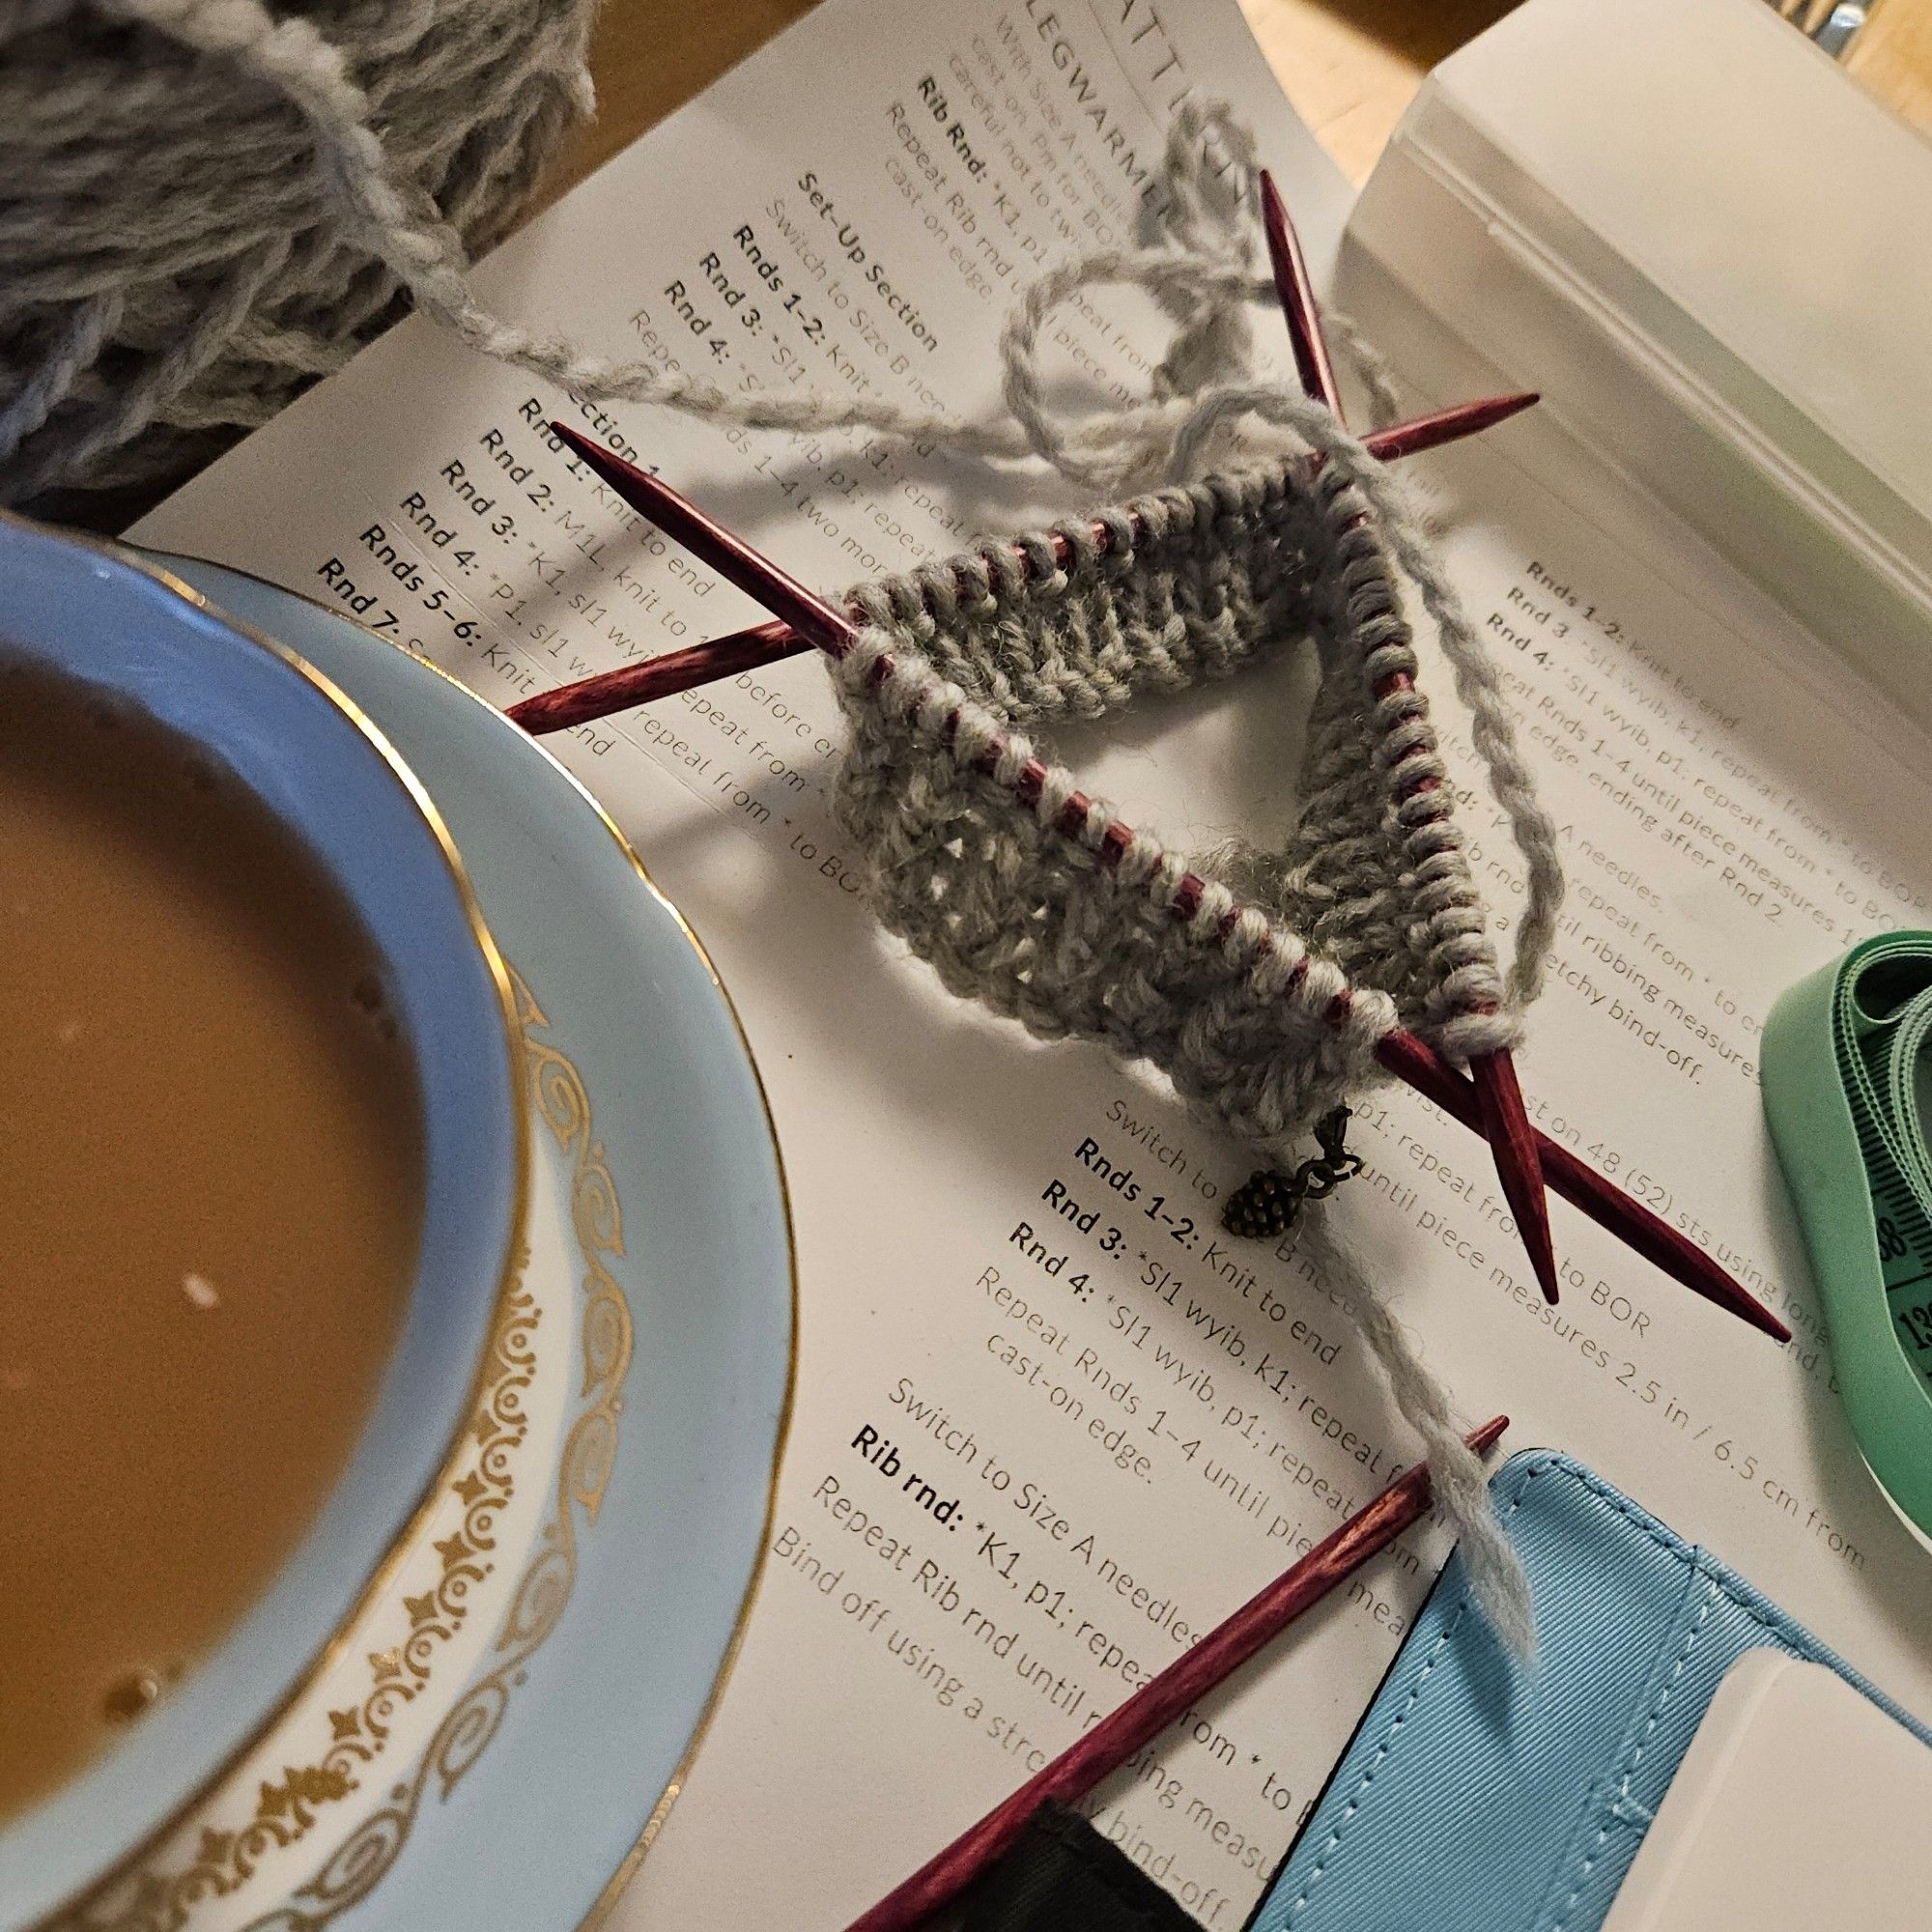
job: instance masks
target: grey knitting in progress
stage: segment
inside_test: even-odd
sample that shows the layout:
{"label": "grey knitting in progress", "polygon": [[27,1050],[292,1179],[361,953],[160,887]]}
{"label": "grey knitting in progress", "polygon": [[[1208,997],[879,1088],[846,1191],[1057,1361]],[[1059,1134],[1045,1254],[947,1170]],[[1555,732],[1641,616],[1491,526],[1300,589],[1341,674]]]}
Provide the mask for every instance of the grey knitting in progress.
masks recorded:
{"label": "grey knitting in progress", "polygon": [[[1103,545],[1084,521],[1060,530],[1072,560],[1062,569],[1046,537],[997,545],[853,594],[870,625],[838,671],[853,739],[836,793],[843,822],[864,848],[873,906],[948,984],[1049,1037],[1083,1033],[1161,1067],[1184,1095],[1248,1141],[1278,1148],[1378,1076],[1373,1048],[1397,1024],[1458,1055],[1516,1041],[1519,1021],[1498,1008],[1504,989],[1421,690],[1373,695],[1394,673],[1418,669],[1389,565],[1360,492],[1331,470],[1307,488],[1304,464],[1285,461],[1153,495],[1100,518],[1114,535]],[[1111,810],[1092,801],[1068,813],[1073,775],[1053,767],[1032,810],[1013,797],[1013,781],[1037,750],[1024,728],[1115,710],[1137,696],[1224,675],[1312,638],[1322,672],[1296,823],[1281,854],[1248,866],[1250,903],[1211,879],[1192,912],[1174,917],[1184,864],[1145,836],[1102,861]]]}
{"label": "grey knitting in progress", "polygon": [[[1362,492],[1334,468],[1308,486],[1306,463],[1284,460],[1150,496],[1084,522],[973,553],[853,593],[868,623],[834,671],[853,738],[837,781],[838,813],[859,846],[869,903],[948,985],[1045,1037],[1085,1036],[1158,1067],[1198,1111],[1271,1154],[1377,1078],[1376,1042],[1404,1025],[1458,1055],[1516,1040],[1520,1021],[1510,1012],[1422,692],[1412,684],[1378,698],[1391,672],[1418,669],[1390,562]],[[1224,675],[1312,639],[1321,675],[1296,822],[1282,852],[1241,865],[1251,897],[1140,833],[1118,844],[1113,809],[1087,796],[1026,728],[1117,710],[1137,696]],[[1306,1226],[1301,1236],[1340,1290],[1405,1413],[1423,1435],[1484,1605],[1507,1642],[1526,1651],[1533,1628],[1521,1578],[1439,1387],[1328,1230]],[[1047,767],[1036,788],[1022,781],[1036,757]]]}
{"label": "grey knitting in progress", "polygon": [[[1086,1036],[1161,1068],[1199,1110],[1270,1152],[1318,1118],[1327,1187],[1347,1170],[1330,1111],[1337,1098],[1374,1076],[1380,1047],[1416,1028],[1468,1051],[1513,1036],[1514,1022],[1490,1009],[1503,985],[1468,867],[1375,505],[1378,465],[1340,431],[1320,473],[1303,457],[1252,465],[853,590],[843,615],[655,477],[560,421],[558,441],[627,503],[817,644],[829,660],[852,735],[836,781],[836,810],[862,851],[861,883],[882,922],[935,966],[948,986],[1050,1037]],[[1230,878],[1192,866],[1118,819],[1020,726],[1117,710],[1143,690],[1175,690],[1313,639],[1322,667],[1304,810],[1281,855],[1232,854]],[[1527,1652],[1534,1634],[1523,1575],[1489,1506],[1481,1468],[1452,1419],[1447,1396],[1321,1216],[1301,1224],[1297,1245],[1361,1333],[1400,1409],[1425,1438],[1435,1492],[1456,1523],[1475,1596],[1507,1644]],[[1523,773],[1497,774],[1513,820],[1548,832]],[[1300,921],[1356,965],[1358,985],[1287,921]],[[1518,952],[1543,925],[1534,864]],[[1479,678],[1477,745],[1497,694]],[[1442,632],[1467,623],[1438,583]],[[1268,900],[1243,903],[1229,879],[1244,873]]]}

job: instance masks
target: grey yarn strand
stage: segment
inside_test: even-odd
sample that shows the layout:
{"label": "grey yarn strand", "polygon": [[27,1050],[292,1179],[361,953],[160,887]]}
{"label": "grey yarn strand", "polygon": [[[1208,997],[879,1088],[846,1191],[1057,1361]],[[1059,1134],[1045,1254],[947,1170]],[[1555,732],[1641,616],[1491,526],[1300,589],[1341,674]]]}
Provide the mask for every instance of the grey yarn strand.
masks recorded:
{"label": "grey yarn strand", "polygon": [[1500,1640],[1521,1661],[1535,1653],[1535,1622],[1529,1583],[1522,1562],[1489,1505],[1485,1470],[1450,1411],[1439,1383],[1424,1365],[1408,1333],[1369,1284],[1365,1271],[1332,1227],[1332,1201],[1307,1213],[1296,1240],[1330,1288],[1342,1293],[1344,1309],[1363,1338],[1400,1411],[1423,1438],[1434,1497],[1459,1528],[1459,1549],[1473,1595]]}
{"label": "grey yarn strand", "polygon": [[[645,363],[619,363],[492,315],[467,283],[471,245],[488,238],[560,126],[587,107],[587,0],[312,1],[302,16],[278,18],[261,0],[47,0],[0,25],[0,158],[22,183],[45,180],[65,129],[91,118],[99,128],[60,189],[0,210],[0,244],[24,240],[0,313],[0,382],[15,370],[19,401],[0,390],[0,471],[14,499],[72,476],[118,481],[138,468],[132,451],[109,458],[129,424],[183,415],[183,429],[264,421],[300,382],[336,365],[392,311],[397,289],[473,349],[586,397],[669,406],[704,418],[783,430],[862,427],[1009,460],[1060,447],[1087,482],[1116,488],[1170,439],[1186,407],[1177,396],[1065,439],[1042,416],[1037,377],[1017,377],[1021,420],[973,423],[879,400],[744,394]],[[1246,349],[1239,305],[1264,292],[1252,273],[1206,257],[1152,250],[1121,256],[1121,273],[1193,321],[1181,333],[1191,367]],[[68,318],[64,306],[112,293],[144,312],[137,350],[171,341],[169,323],[219,307],[237,317],[231,331],[202,329],[210,352],[198,361],[156,354],[128,380],[103,381],[82,352],[107,333],[102,313]],[[100,20],[127,20],[193,58],[185,71],[98,43]],[[1224,220],[1231,193],[1195,169],[1173,216],[1193,234]],[[295,260],[269,272],[246,255],[250,242],[296,234]],[[1045,304],[1016,315],[1008,354],[1027,366]],[[97,232],[68,237],[69,197],[91,188]],[[1187,104],[1177,119],[1177,139],[1232,123]],[[272,99],[257,112],[237,109],[237,78]],[[48,418],[56,396],[68,405],[59,436]],[[36,350],[57,314],[59,342]],[[441,84],[413,96],[425,70]]]}

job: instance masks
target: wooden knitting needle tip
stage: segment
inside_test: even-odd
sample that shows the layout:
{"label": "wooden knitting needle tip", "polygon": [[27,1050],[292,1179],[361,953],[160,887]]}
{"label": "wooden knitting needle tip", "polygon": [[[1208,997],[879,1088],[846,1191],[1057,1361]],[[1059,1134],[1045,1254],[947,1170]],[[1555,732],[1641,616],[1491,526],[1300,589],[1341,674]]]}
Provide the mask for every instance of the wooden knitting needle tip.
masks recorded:
{"label": "wooden knitting needle tip", "polygon": [[[858,634],[858,624],[818,598],[661,480],[560,423],[552,426],[627,505],[672,533],[703,562],[781,615],[797,615],[809,640],[833,658],[842,657]],[[1545,1171],[1561,1193],[1681,1283],[1783,1341],[1790,1331],[1687,1239],[1563,1148],[1531,1129]],[[1398,1027],[1378,1041],[1375,1051],[1380,1063],[1469,1129],[1482,1133],[1481,1104],[1472,1082],[1417,1037]],[[1011,781],[1015,794],[1030,803],[1038,799],[1048,773],[1037,757]],[[1099,851],[1102,863],[1113,863],[1135,843],[1132,830],[1118,821],[1109,826]],[[1198,907],[1205,885],[1190,873],[1174,889],[1173,907]],[[1077,792],[1068,798],[1066,811],[1086,811],[1090,802]],[[992,745],[982,758],[982,769],[992,769],[1000,750]]]}
{"label": "wooden knitting needle tip", "polygon": [[1276,290],[1286,316],[1296,371],[1304,393],[1324,403],[1340,418],[1339,387],[1333,370],[1305,257],[1284,201],[1269,171],[1261,170],[1259,184],[1264,228]]}
{"label": "wooden knitting needle tip", "polygon": [[1498,1179],[1547,1304],[1558,1302],[1558,1274],[1541,1161],[1511,1055],[1503,1051],[1472,1056],[1468,1068],[1482,1107],[1483,1130],[1492,1149]]}
{"label": "wooden knitting needle tip", "polygon": [[[1783,1344],[1791,1340],[1791,1329],[1690,1240],[1559,1143],[1531,1128],[1540,1163],[1548,1185],[1632,1249],[1685,1287]],[[1419,1037],[1398,1027],[1377,1042],[1376,1055],[1382,1065],[1463,1125],[1482,1134],[1482,1104],[1474,1084]]]}
{"label": "wooden knitting needle tip", "polygon": [[[1489,1140],[1501,1190],[1515,1219],[1534,1275],[1548,1304],[1558,1300],[1558,1276],[1543,1170],[1511,1055],[1500,1051],[1474,1056],[1469,1066],[1481,1103],[1482,1129]],[[1260,190],[1274,284],[1286,318],[1296,366],[1305,393],[1323,402],[1341,422],[1343,408],[1305,257],[1284,201],[1269,172],[1260,175]]]}
{"label": "wooden knitting needle tip", "polygon": [[1366,435],[1364,444],[1381,461],[1390,463],[1492,428],[1541,402],[1540,391],[1515,393],[1454,406]]}
{"label": "wooden knitting needle tip", "polygon": [[[1274,283],[1288,325],[1294,360],[1303,392],[1323,402],[1340,421],[1344,413],[1339,389],[1305,259],[1288,210],[1269,172],[1260,174],[1261,195]],[[1379,461],[1390,462],[1490,429],[1539,403],[1540,392],[1518,392],[1458,406],[1371,433],[1364,441]],[[1440,435],[1440,424],[1453,424],[1453,438]]]}
{"label": "wooden knitting needle tip", "polygon": [[[1094,1727],[851,1924],[848,1932],[908,1932],[954,1900],[1009,1850],[1041,1804],[1077,1801],[1135,1755],[1200,1699],[1253,1658],[1297,1618],[1421,1517],[1431,1505],[1427,1468],[1419,1464],[1404,1473],[1372,1502],[1138,1690]],[[1509,1424],[1498,1415],[1465,1438],[1479,1456],[1492,1447]]]}
{"label": "wooden knitting needle tip", "polygon": [[1548,1304],[1558,1301],[1558,1273],[1548,1209],[1547,1184],[1539,1150],[1539,1138],[1528,1117],[1510,1053],[1500,1051],[1473,1056],[1469,1067],[1480,1109],[1480,1130],[1489,1143],[1500,1188],[1515,1219],[1535,1278]]}
{"label": "wooden knitting needle tip", "polygon": [[839,657],[856,634],[855,624],[721,523],[649,472],[628,463],[571,426],[554,419],[550,428],[602,479],[675,541],[819,648]]}

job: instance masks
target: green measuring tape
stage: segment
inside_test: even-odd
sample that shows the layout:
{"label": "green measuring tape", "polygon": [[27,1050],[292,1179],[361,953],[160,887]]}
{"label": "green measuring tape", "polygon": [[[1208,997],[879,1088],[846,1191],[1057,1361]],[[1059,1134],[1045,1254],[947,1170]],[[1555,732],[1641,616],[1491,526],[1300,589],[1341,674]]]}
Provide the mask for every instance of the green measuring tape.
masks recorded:
{"label": "green measuring tape", "polygon": [[1932,1156],[1926,1131],[1932,1121],[1932,933],[1914,931],[1869,940],[1788,991],[1774,1008],[1762,1041],[1762,1091],[1772,1136],[1798,1214],[1829,1322],[1835,1373],[1850,1419],[1871,1472],[1904,1516],[1932,1538]]}

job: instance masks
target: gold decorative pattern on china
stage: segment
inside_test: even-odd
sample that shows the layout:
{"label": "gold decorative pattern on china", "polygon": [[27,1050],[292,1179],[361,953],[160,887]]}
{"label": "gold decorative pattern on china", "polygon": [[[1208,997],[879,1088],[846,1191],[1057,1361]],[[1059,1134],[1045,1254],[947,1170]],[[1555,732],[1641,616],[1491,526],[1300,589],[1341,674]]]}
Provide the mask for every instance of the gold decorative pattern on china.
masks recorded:
{"label": "gold decorative pattern on china", "polygon": [[[530,1135],[522,1130],[527,1112],[527,1072],[516,1050],[519,1007],[515,976],[504,960],[485,921],[461,855],[436,804],[369,715],[338,686],[290,648],[259,629],[217,611],[200,591],[116,542],[71,530],[53,532],[0,506],[0,527],[28,532],[93,554],[96,568],[129,574],[206,614],[226,631],[268,656],[332,706],[364,740],[428,827],[469,924],[474,944],[496,990],[497,1014],[517,1094],[514,1108],[518,1123],[512,1228],[526,1226],[530,1188]],[[36,1922],[35,1932],[148,1932],[151,1924],[169,1932],[185,1921],[185,1902],[171,1918],[128,1918],[128,1900],[170,1884],[154,1878],[153,1865],[168,1845],[178,1841],[197,1810],[205,1807],[330,1668],[346,1631],[377,1610],[461,1452],[464,1432],[460,1429],[447,1446],[438,1474],[415,1500],[409,1521],[361,1588],[354,1607],[258,1729],[145,1842],[84,1894],[71,1898]],[[500,1316],[527,1260],[526,1248],[506,1254],[492,1305]],[[479,1393],[492,1366],[487,1344],[472,1376],[472,1392]],[[208,1893],[198,1889],[186,1894],[188,1903]]]}
{"label": "gold decorative pattern on china", "polygon": [[281,1906],[250,1921],[244,1932],[321,1932],[371,1893],[398,1859],[430,1794],[444,1803],[494,1738],[528,1662],[555,1628],[575,1587],[580,1528],[594,1525],[611,1473],[621,1415],[621,1390],[635,1345],[629,1304],[607,1261],[624,1253],[621,1208],[602,1145],[595,1136],[588,1094],[579,1070],[561,1051],[530,1036],[550,1024],[522,980],[512,976],[539,1115],[572,1163],[571,1219],[584,1267],[581,1333],[583,1406],[570,1430],[559,1458],[553,1511],[538,1538],[539,1548],[518,1583],[493,1649],[493,1660],[442,1719],[411,1777],[392,1786],[386,1803],[369,1815]]}
{"label": "gold decorative pattern on china", "polygon": [[[651,1845],[684,1784],[733,1671],[767,1566],[767,1550],[777,1520],[779,1485],[796,1395],[800,1292],[791,1208],[768,1097],[750,1056],[750,1043],[733,997],[685,916],[661,892],[615,820],[582,781],[561,765],[549,760],[551,775],[572,791],[616,847],[649,898],[670,919],[724,1006],[753,1074],[784,1212],[789,1298],[789,1347],[783,1397],[766,1492],[763,1531],[725,1654],[685,1751],[644,1822],[640,1832],[578,1930],[584,1932],[601,1925]],[[213,608],[201,592],[170,572],[105,541],[70,534],[69,538],[155,579],[198,608]],[[336,622],[349,622],[374,641],[389,642],[344,615],[337,607],[251,572],[227,564],[213,566],[226,575],[313,607]],[[452,699],[499,715],[488,701],[432,660],[419,662],[448,688]],[[505,967],[504,979],[520,1018],[537,1009],[517,976]],[[35,1932],[92,1932],[91,1921],[65,1915],[37,1928]],[[282,1932],[283,1919],[261,1920],[243,1932]],[[227,617],[228,624],[264,642],[259,633]],[[212,559],[187,556],[181,561],[212,565]],[[19,521],[0,508],[0,523]]]}
{"label": "gold decorative pattern on china", "polygon": [[[252,1815],[237,1829],[203,1828],[187,1864],[168,1874],[152,1862],[55,1922],[47,1932],[185,1932],[198,1905],[231,1894],[249,1880],[264,1858],[296,1845],[315,1828],[323,1811],[359,1789],[358,1773],[382,1754],[389,1740],[394,1715],[427,1689],[438,1654],[467,1620],[469,1595],[492,1572],[497,1518],[516,1492],[516,1458],[530,1429],[524,1400],[536,1365],[533,1336],[542,1313],[523,1282],[530,1257],[526,1245],[515,1256],[514,1288],[505,1296],[493,1333],[477,1408],[466,1428],[477,1446],[463,1474],[448,1486],[465,1509],[457,1532],[432,1544],[440,1573],[421,1594],[400,1598],[410,1629],[396,1644],[366,1654],[370,1687],[359,1702],[328,1711],[329,1747],[315,1764],[284,1767],[281,1778],[259,1783]],[[530,1024],[546,1024],[522,980],[512,972],[511,982],[526,1055],[534,1070],[539,1051],[526,1034]]]}

